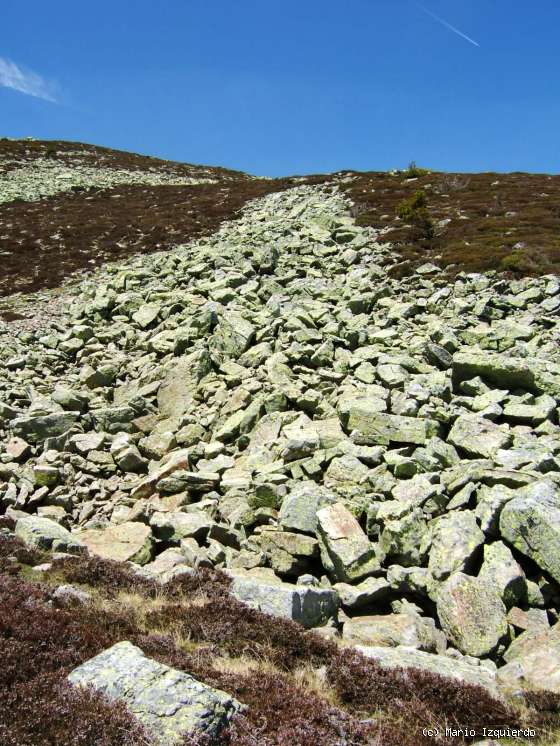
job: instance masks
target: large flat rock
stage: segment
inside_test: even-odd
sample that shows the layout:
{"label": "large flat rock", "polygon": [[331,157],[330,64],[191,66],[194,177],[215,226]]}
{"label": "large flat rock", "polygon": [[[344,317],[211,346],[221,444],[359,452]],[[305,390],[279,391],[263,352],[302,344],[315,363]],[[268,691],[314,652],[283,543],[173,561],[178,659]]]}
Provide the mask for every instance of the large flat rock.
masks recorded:
{"label": "large flat rock", "polygon": [[142,566],[151,560],[153,541],[151,529],[143,523],[135,522],[126,522],[121,524],[99,529],[89,529],[81,532],[77,535],[79,539],[88,549],[91,553],[103,558],[118,561],[132,561]]}
{"label": "large flat rock", "polygon": [[228,570],[228,574],[232,577],[232,583],[231,592],[234,597],[250,606],[268,614],[290,619],[307,628],[322,626],[335,617],[339,602],[338,595],[334,590],[305,586],[299,586],[267,578],[258,577],[241,570]]}
{"label": "large flat rock", "polygon": [[392,443],[423,445],[431,438],[439,434],[440,426],[438,422],[429,419],[395,415],[384,413],[372,413],[367,417],[363,417],[353,423],[352,437],[355,442],[368,445],[388,445]]}
{"label": "large flat rock", "polygon": [[110,699],[122,701],[145,727],[158,746],[172,746],[181,744],[186,734],[204,734],[215,739],[223,727],[242,706],[226,692],[205,685],[188,674],[147,658],[141,649],[124,640],[81,665],[69,675],[68,680],[75,686],[90,686]]}
{"label": "large flat rock", "polygon": [[522,388],[541,394],[546,393],[557,397],[560,393],[560,367],[543,359],[513,357],[509,355],[492,353],[485,350],[473,349],[455,353],[453,357],[453,379],[455,384],[479,376],[499,387],[512,390]]}

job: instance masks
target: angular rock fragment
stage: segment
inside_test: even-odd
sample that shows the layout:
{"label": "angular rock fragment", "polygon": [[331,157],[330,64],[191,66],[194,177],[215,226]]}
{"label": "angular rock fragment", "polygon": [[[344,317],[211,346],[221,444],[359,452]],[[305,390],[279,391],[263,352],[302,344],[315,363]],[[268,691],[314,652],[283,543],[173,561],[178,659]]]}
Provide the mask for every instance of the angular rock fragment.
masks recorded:
{"label": "angular rock fragment", "polygon": [[110,699],[122,702],[141,723],[159,746],[179,746],[187,735],[206,735],[211,738],[216,738],[236,712],[241,711],[242,705],[227,693],[204,684],[188,674],[153,660],[145,656],[142,650],[128,641],[118,643],[74,669],[67,680],[75,686],[92,688]]}
{"label": "angular rock fragment", "polygon": [[471,457],[491,458],[496,455],[499,450],[511,444],[512,436],[507,430],[483,418],[470,415],[466,415],[458,418],[455,422],[448,436],[448,442]]}
{"label": "angular rock fragment", "polygon": [[484,658],[494,652],[507,633],[506,609],[500,597],[499,591],[485,579],[477,578],[459,572],[452,575],[439,589],[437,595],[437,613],[443,630],[449,642],[465,654]]}
{"label": "angular rock fragment", "polygon": [[432,543],[428,567],[434,578],[441,580],[458,571],[468,570],[478,548],[483,544],[485,536],[477,524],[473,511],[458,511],[449,513],[434,521]]}
{"label": "angular rock fragment", "polygon": [[105,528],[83,530],[76,535],[79,541],[86,546],[91,553],[105,559],[120,561],[129,561],[141,565],[145,564],[150,561],[152,555],[153,541],[152,533],[149,527],[142,523],[130,522],[124,522],[117,526],[109,526]]}
{"label": "angular rock fragment", "polygon": [[438,422],[424,418],[408,417],[382,413],[373,413],[369,416],[361,418],[356,424],[357,425],[351,432],[352,439],[357,443],[367,445],[388,445],[392,443],[423,445],[431,438],[438,435],[440,431],[440,426]]}
{"label": "angular rock fragment", "polygon": [[265,613],[290,619],[307,628],[321,626],[335,618],[339,602],[337,594],[334,590],[295,585],[268,578],[263,578],[238,570],[227,571],[232,577],[231,593],[237,599]]}
{"label": "angular rock fragment", "polygon": [[322,505],[335,503],[337,499],[333,493],[314,482],[304,481],[296,485],[283,500],[279,514],[280,525],[287,531],[294,531],[314,535],[317,527],[317,512]]}
{"label": "angular rock fragment", "polygon": [[160,468],[156,469],[138,483],[132,491],[131,495],[134,499],[138,499],[150,497],[156,490],[156,485],[160,480],[178,470],[184,469],[185,470],[189,468],[189,451],[185,449],[173,452]]}
{"label": "angular rock fragment", "polygon": [[78,536],[72,534],[58,523],[48,518],[32,515],[18,518],[15,529],[15,535],[23,541],[26,545],[40,549],[75,553],[83,551],[84,547],[83,543]]}
{"label": "angular rock fragment", "polygon": [[370,646],[390,647],[405,646],[428,652],[442,652],[445,648],[445,639],[441,633],[436,630],[434,620],[413,614],[398,614],[357,616],[345,622],[343,629],[343,639],[350,641],[355,644]]}
{"label": "angular rock fragment", "polygon": [[499,669],[497,675],[499,681],[502,686],[515,691],[519,689],[540,689],[560,693],[560,627],[557,623],[552,629],[542,631],[532,630],[524,633],[518,637],[505,653],[506,665]]}
{"label": "angular rock fragment", "polygon": [[501,536],[519,551],[531,559],[542,569],[551,575],[556,581],[560,583],[560,493],[557,485],[548,481],[539,481],[517,490],[515,497],[506,503],[501,512],[499,526]]}
{"label": "angular rock fragment", "polygon": [[58,436],[68,431],[73,424],[78,420],[79,415],[72,412],[58,412],[50,414],[33,416],[24,416],[14,419],[11,423],[12,431],[14,435],[23,439],[32,444],[39,443],[50,437]]}
{"label": "angular rock fragment", "polygon": [[207,516],[204,511],[198,511],[190,513],[178,512],[163,512],[155,511],[150,520],[150,525],[156,537],[163,541],[179,542],[182,539],[187,538],[204,539],[208,533],[213,524],[212,519]]}
{"label": "angular rock fragment", "polygon": [[327,562],[327,567],[338,580],[344,582],[354,582],[379,572],[379,562],[373,546],[355,518],[341,502],[322,508],[317,513],[317,534],[322,548],[323,560]]}

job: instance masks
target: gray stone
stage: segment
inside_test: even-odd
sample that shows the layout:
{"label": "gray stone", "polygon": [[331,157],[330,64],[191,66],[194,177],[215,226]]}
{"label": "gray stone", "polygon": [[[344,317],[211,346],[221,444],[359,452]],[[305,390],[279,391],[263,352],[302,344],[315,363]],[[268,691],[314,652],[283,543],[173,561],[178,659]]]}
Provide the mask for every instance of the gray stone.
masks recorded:
{"label": "gray stone", "polygon": [[447,514],[435,520],[433,528],[433,535],[428,567],[433,577],[439,580],[444,579],[456,571],[469,570],[478,549],[483,544],[485,536],[477,524],[473,511],[460,511]]}
{"label": "gray stone", "polygon": [[521,689],[537,690],[542,689],[560,693],[560,625],[556,625],[548,630],[526,632],[516,639],[505,654],[507,664],[499,669],[497,676],[501,685],[515,691]]}
{"label": "gray stone", "polygon": [[406,417],[382,413],[372,413],[371,415],[362,419],[356,423],[351,433],[354,442],[366,445],[388,445],[392,443],[399,443],[423,445],[431,438],[438,435],[440,431],[440,423],[424,418]]}
{"label": "gray stone", "polygon": [[445,639],[442,634],[437,631],[433,620],[413,614],[399,614],[359,616],[352,618],[345,622],[343,629],[343,639],[350,641],[354,644],[370,646],[394,647],[403,645],[428,652],[442,652],[445,648]]}
{"label": "gray stone", "polygon": [[539,393],[547,393],[553,396],[558,396],[560,392],[560,375],[556,367],[544,360],[517,358],[507,355],[493,354],[483,350],[471,350],[464,352],[458,352],[453,357],[453,379],[456,384],[461,381],[479,376],[494,384],[511,390],[522,388]]}
{"label": "gray stone", "polygon": [[154,512],[150,520],[150,525],[155,535],[159,540],[166,541],[178,542],[182,539],[187,538],[204,539],[207,535],[214,522],[209,518],[204,511],[198,511],[190,513],[178,512]]}
{"label": "gray stone", "polygon": [[338,594],[342,606],[349,611],[353,611],[374,605],[379,602],[385,600],[389,594],[391,587],[389,582],[383,578],[376,578],[370,577],[355,585],[351,585],[347,583],[337,583],[332,587]]}
{"label": "gray stone", "polygon": [[515,497],[506,503],[501,512],[499,526],[501,536],[519,551],[530,558],[542,569],[551,575],[556,581],[560,583],[560,499],[559,488],[555,483],[543,480],[517,490]]}
{"label": "gray stone", "polygon": [[186,673],[169,667],[146,657],[142,650],[128,641],[120,642],[79,666],[67,677],[72,686],[91,687],[111,700],[121,701],[146,729],[155,742],[161,746],[169,746],[182,743],[186,735],[206,735],[215,739],[234,714],[242,709],[240,703],[223,691],[205,685]]}
{"label": "gray stone", "polygon": [[82,531],[76,535],[92,554],[108,559],[119,561],[129,561],[141,565],[145,564],[150,561],[152,553],[153,543],[152,533],[149,527],[142,523],[130,522],[125,522],[115,526],[111,525],[106,528],[93,528]]}
{"label": "gray stone", "polygon": [[499,450],[511,444],[512,438],[511,434],[502,427],[481,417],[477,417],[470,415],[466,415],[457,418],[448,436],[448,442],[463,451],[469,456],[474,457],[491,458],[496,455]]}
{"label": "gray stone", "polygon": [[[389,561],[406,567],[422,565],[429,550],[431,539],[431,534],[423,512],[420,508],[415,508],[401,517],[393,520],[385,520],[379,540],[379,548],[382,555]],[[390,504],[385,502],[382,507]]]}
{"label": "gray stone", "polygon": [[79,415],[73,412],[58,412],[50,414],[33,416],[23,416],[12,420],[11,425],[13,434],[33,444],[42,442],[47,438],[61,435],[67,431],[78,419]]}
{"label": "gray stone", "polygon": [[290,619],[299,623],[306,628],[321,626],[335,618],[338,606],[338,596],[334,590],[288,584],[274,579],[258,577],[240,570],[227,570],[232,577],[232,583],[231,592],[235,598],[265,613]]}
{"label": "gray stone", "polygon": [[498,591],[506,607],[509,608],[517,604],[525,602],[527,597],[527,589],[525,573],[519,564],[514,558],[509,548],[501,542],[497,541],[484,547],[484,560],[478,576]]}
{"label": "gray stone", "polygon": [[441,626],[449,641],[464,654],[480,657],[487,656],[494,652],[507,633],[506,610],[498,590],[483,579],[469,576],[459,572],[454,574],[442,584],[437,593],[437,612]]}
{"label": "gray stone", "polygon": [[303,481],[294,486],[283,500],[279,514],[279,523],[285,530],[299,532],[314,535],[317,527],[317,512],[321,506],[335,503],[337,499],[333,493],[314,482],[308,481]]}
{"label": "gray stone", "polygon": [[317,535],[322,546],[323,558],[331,565],[333,574],[337,580],[344,582],[358,581],[379,571],[379,562],[375,554],[374,548],[357,521],[342,503],[338,503],[320,509],[317,513]]}
{"label": "gray stone", "polygon": [[52,549],[56,551],[75,552],[83,551],[83,544],[78,537],[73,535],[58,523],[46,517],[34,516],[26,516],[18,519],[15,528],[15,535],[23,541],[28,546],[45,550]]}

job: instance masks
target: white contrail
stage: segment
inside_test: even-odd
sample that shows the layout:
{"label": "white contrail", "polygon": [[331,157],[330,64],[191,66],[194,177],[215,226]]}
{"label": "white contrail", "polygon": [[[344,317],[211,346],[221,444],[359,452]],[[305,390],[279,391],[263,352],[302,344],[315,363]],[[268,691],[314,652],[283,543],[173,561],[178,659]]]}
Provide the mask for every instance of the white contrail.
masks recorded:
{"label": "white contrail", "polygon": [[480,44],[443,19],[420,4],[418,4],[418,7],[435,20],[464,39],[475,46],[480,48]]}
{"label": "white contrail", "polygon": [[52,102],[57,102],[51,86],[47,81],[37,74],[29,70],[24,70],[13,62],[6,58],[0,57],[0,87],[10,88],[19,92]]}

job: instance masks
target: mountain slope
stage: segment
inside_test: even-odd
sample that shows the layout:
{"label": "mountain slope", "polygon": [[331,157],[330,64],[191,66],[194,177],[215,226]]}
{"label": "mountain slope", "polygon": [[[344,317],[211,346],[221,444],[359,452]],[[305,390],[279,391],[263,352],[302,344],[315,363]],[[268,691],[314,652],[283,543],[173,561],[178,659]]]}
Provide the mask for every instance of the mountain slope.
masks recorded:
{"label": "mountain slope", "polygon": [[[0,710],[0,741],[18,714],[17,746],[40,746],[41,718],[66,735],[74,720],[50,715],[67,711],[69,671],[125,639],[150,657],[223,690],[248,706],[219,743],[323,746],[433,744],[423,726],[472,723],[478,728],[500,724],[555,725],[560,693],[560,368],[560,278],[442,271],[435,263],[428,180],[435,174],[341,175],[268,181],[241,177],[217,184],[135,186],[168,195],[169,220],[179,215],[177,190],[234,189],[203,234],[151,252],[128,238],[122,256],[59,288],[5,298],[20,318],[0,325],[0,644],[9,663],[0,674],[0,693],[11,705]],[[111,229],[98,206],[90,219],[87,204],[121,203],[122,223],[129,219],[134,201],[127,185],[78,194],[67,241],[92,227]],[[347,191],[381,178],[395,203],[374,228]],[[90,734],[98,732],[95,710],[115,729],[126,727],[126,712],[109,713],[95,696],[79,703]],[[67,192],[18,204],[46,212],[71,196]],[[419,254],[403,266],[404,241],[390,235],[399,226]],[[474,736],[441,733],[437,743],[448,746],[473,742]],[[40,706],[29,714],[21,705],[36,692]],[[149,226],[154,214],[138,207],[134,217]],[[57,687],[51,699],[42,677],[44,667]],[[66,593],[79,608],[58,609]],[[554,735],[539,732],[539,744],[558,742]],[[243,208],[223,221],[234,203]]]}

